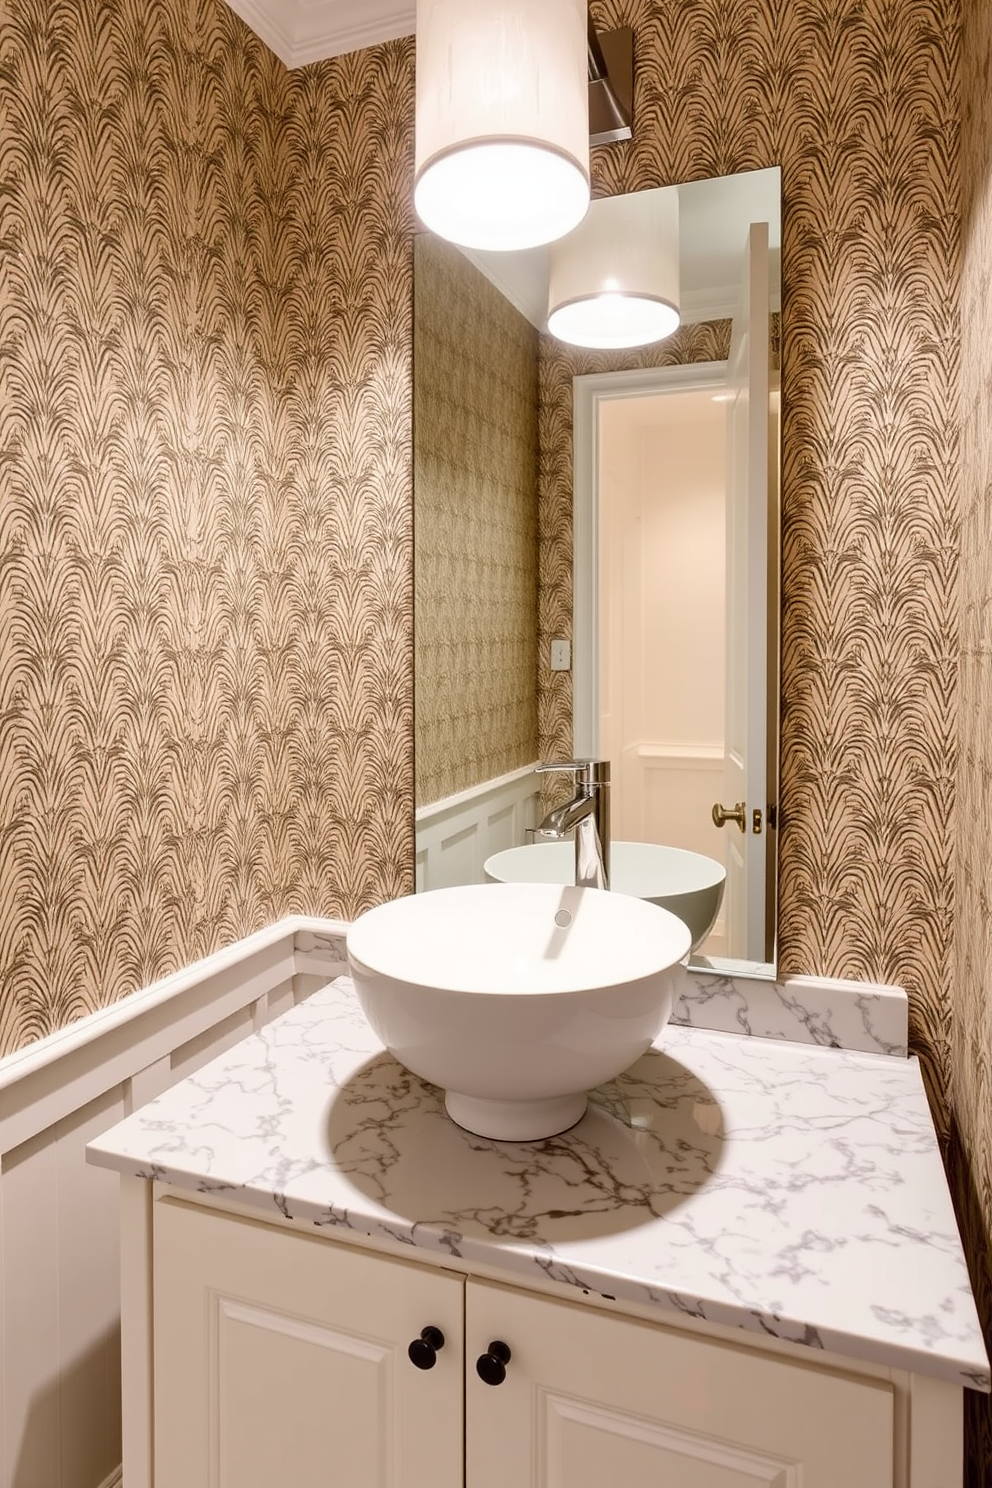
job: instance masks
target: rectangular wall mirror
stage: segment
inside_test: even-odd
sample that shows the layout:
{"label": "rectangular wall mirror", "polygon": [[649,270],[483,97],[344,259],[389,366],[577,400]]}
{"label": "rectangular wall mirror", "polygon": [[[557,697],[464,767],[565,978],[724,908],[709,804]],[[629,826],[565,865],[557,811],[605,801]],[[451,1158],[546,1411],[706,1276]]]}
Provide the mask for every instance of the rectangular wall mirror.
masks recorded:
{"label": "rectangular wall mirror", "polygon": [[547,333],[549,253],[471,254],[424,233],[415,239],[414,376],[416,823],[418,891],[493,877],[571,878],[572,846],[535,835],[546,809],[572,792],[568,777],[537,776],[540,738],[555,735],[555,714],[571,699],[572,755],[611,761],[613,889],[655,897],[695,915],[693,965],[737,973],[774,974],[779,689],[780,173],[775,169],[679,186],[680,328],[664,341],[630,351],[590,351],[557,341]]}

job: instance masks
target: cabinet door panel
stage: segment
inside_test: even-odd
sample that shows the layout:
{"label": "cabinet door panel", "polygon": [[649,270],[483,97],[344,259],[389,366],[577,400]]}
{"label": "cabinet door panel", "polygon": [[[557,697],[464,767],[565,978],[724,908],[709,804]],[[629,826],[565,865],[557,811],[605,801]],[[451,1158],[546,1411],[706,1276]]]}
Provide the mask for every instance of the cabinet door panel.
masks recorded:
{"label": "cabinet door panel", "polygon": [[[467,1488],[600,1488],[613,1483],[631,1488],[893,1488],[893,1399],[888,1384],[854,1379],[577,1306],[471,1281],[466,1296],[467,1385],[466,1390]],[[504,1383],[492,1388],[477,1378],[474,1361],[497,1338],[513,1351]]]}
{"label": "cabinet door panel", "polygon": [[802,1488],[797,1464],[617,1409],[608,1409],[539,1388],[534,1403],[537,1442],[544,1444],[544,1476],[539,1480],[552,1488],[588,1483],[636,1485],[672,1484],[680,1488]]}
{"label": "cabinet door panel", "polygon": [[[336,1242],[216,1213],[169,1198],[155,1203],[155,1488],[353,1488],[461,1488],[463,1469],[462,1278],[355,1250]],[[417,1370],[406,1357],[408,1344],[428,1323],[441,1329],[446,1338],[433,1369]]]}
{"label": "cabinet door panel", "polygon": [[216,1293],[211,1297],[214,1362],[213,1385],[217,1395],[216,1429],[219,1482],[246,1488],[270,1488],[283,1480],[288,1450],[301,1455],[318,1483],[339,1465],[340,1420],[347,1422],[347,1436],[367,1444],[361,1458],[350,1465],[354,1488],[370,1488],[389,1479],[387,1465],[394,1445],[384,1428],[384,1417],[389,1405],[391,1349],[388,1345],[354,1338],[337,1330],[229,1299]]}

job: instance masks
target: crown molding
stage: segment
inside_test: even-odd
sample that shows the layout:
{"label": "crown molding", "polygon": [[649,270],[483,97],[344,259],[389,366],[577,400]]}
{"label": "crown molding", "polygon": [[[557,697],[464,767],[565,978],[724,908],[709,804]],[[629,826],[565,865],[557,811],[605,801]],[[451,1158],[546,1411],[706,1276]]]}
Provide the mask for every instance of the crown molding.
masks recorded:
{"label": "crown molding", "polygon": [[410,0],[226,0],[231,7],[263,42],[291,69],[415,33],[415,4]]}

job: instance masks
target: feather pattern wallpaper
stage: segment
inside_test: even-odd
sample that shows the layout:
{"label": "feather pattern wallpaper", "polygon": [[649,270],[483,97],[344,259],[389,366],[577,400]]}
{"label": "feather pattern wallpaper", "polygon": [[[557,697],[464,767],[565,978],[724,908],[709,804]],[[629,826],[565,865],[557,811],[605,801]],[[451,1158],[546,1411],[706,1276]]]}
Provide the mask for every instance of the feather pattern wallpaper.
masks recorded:
{"label": "feather pattern wallpaper", "polygon": [[[971,1264],[973,1284],[988,1338],[992,1339],[992,917],[992,863],[988,854],[992,828],[992,11],[983,0],[969,0],[964,9],[963,78],[962,471],[960,753],[956,832],[956,867],[953,1108],[955,1125],[951,1168]],[[986,1398],[968,1397],[972,1440],[969,1483],[974,1488],[992,1481],[992,1407]]]}
{"label": "feather pattern wallpaper", "polygon": [[292,76],[217,0],[149,5],[127,0],[7,0],[0,16],[0,1054],[18,1047],[290,911],[347,915],[409,886],[412,853],[409,466],[411,45],[402,42]]}
{"label": "feather pattern wallpaper", "polygon": [[780,164],[783,184],[783,617],[779,958],[782,970],[901,983],[911,994],[911,1040],[923,1063],[939,1127],[947,1133],[952,912],[951,836],[956,750],[958,404],[958,10],[956,0],[758,0],[744,5],[669,0],[610,0],[593,8],[601,26],[632,24],[635,32],[635,132],[630,147],[594,150],[594,187],[601,195]]}
{"label": "feather pattern wallpaper", "polygon": [[[288,74],[220,0],[4,0],[0,8],[0,1056],[291,910],[348,916],[413,884],[413,692],[411,388],[413,42],[402,40]],[[593,0],[598,24],[635,28],[635,139],[593,151],[594,190],[604,195],[780,164],[783,183],[783,675],[779,963],[787,971],[903,982],[941,1135],[954,1102],[959,1203],[986,1319],[992,1308],[987,1256],[992,1197],[989,902],[990,316],[992,268],[992,22],[986,0],[965,0],[964,502],[959,464],[961,0]],[[560,401],[541,421],[541,626],[568,635],[570,567]],[[545,748],[567,752],[565,702],[545,677],[540,722]],[[962,653],[956,977],[952,980],[952,826],[959,755],[957,668]],[[972,1482],[987,1482],[992,1445],[987,1413],[973,1422]],[[544,380],[569,376],[545,350]],[[963,510],[962,626],[957,621]]]}
{"label": "feather pattern wallpaper", "polygon": [[538,425],[538,332],[457,248],[432,234],[418,233],[414,247],[414,581],[415,801],[418,808],[531,764],[537,759]]}
{"label": "feather pattern wallpaper", "polygon": [[[219,0],[5,0],[0,31],[2,630],[2,862],[0,1048],[11,1049],[290,909],[348,914],[412,885],[412,677],[410,445],[412,42],[393,43],[287,75]],[[610,0],[595,7],[601,25],[633,24],[637,59],[635,139],[593,152],[600,194],[781,164],[784,202],[783,406],[784,466],[783,752],[780,953],[785,970],[900,981],[910,989],[913,1031],[943,1128],[949,1075],[952,803],[956,753],[957,555],[958,10],[954,0]]]}

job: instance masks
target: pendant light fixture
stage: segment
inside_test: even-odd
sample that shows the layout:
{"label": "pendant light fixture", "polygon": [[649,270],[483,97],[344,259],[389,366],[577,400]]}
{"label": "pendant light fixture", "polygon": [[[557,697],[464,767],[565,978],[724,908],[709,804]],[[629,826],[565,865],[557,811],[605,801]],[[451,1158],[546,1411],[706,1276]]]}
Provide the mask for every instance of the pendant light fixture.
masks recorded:
{"label": "pendant light fixture", "polygon": [[679,326],[679,207],[677,186],[600,199],[592,203],[584,222],[550,249],[549,332],[562,341],[591,348],[618,349],[653,343],[671,334]]}
{"label": "pendant light fixture", "polygon": [[424,225],[451,241],[475,249],[515,250],[547,243],[570,231],[582,220],[589,204],[589,98],[586,0],[417,0],[416,123],[415,206]]}

